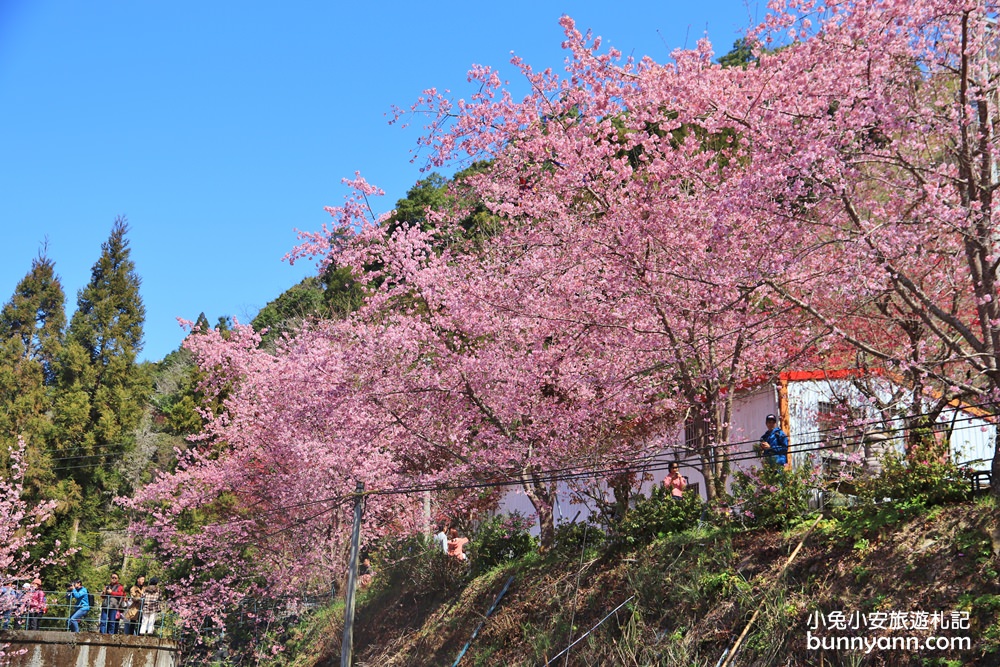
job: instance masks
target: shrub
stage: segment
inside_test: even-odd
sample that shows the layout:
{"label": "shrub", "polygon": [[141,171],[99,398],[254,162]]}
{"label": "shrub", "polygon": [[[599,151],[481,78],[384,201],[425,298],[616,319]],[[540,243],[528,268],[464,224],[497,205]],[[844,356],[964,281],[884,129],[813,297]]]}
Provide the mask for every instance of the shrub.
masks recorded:
{"label": "shrub", "polygon": [[607,538],[606,534],[598,527],[592,524],[572,522],[558,525],[555,530],[553,551],[563,554],[578,554],[585,545],[587,549],[603,544]]}
{"label": "shrub", "polygon": [[471,543],[470,558],[475,573],[485,572],[502,563],[514,560],[535,549],[536,541],[528,531],[533,522],[517,512],[509,515],[497,515],[489,519],[480,526]]}
{"label": "shrub", "polygon": [[702,513],[704,506],[699,495],[689,488],[679,500],[673,499],[668,491],[660,486],[656,486],[649,497],[640,496],[637,501],[635,507],[627,511],[618,528],[618,535],[622,544],[630,548],[641,547],[666,534],[679,532],[696,525]]}
{"label": "shrub", "polygon": [[391,591],[401,587],[409,589],[417,596],[428,595],[432,596],[453,594],[461,590],[468,578],[469,568],[467,563],[445,555],[437,544],[422,535],[416,535],[395,541],[379,544],[372,590],[376,594],[383,591]]}
{"label": "shrub", "polygon": [[966,471],[945,458],[934,456],[926,448],[912,447],[909,456],[904,457],[895,452],[889,452],[881,458],[882,470],[879,475],[862,480],[858,485],[858,498],[861,503],[876,503],[886,499],[902,501],[925,507],[962,500],[967,497],[970,488]]}
{"label": "shrub", "polygon": [[816,472],[808,467],[790,470],[775,466],[766,465],[761,468],[737,471],[734,477],[732,493],[745,518],[754,524],[767,527],[786,527],[794,524],[808,512],[808,500],[809,488],[817,485]]}
{"label": "shrub", "polygon": [[941,456],[925,455],[929,450],[919,447],[911,447],[911,455],[904,457],[895,452],[889,452],[881,458],[882,469],[879,475],[860,479],[856,483],[858,501],[855,507],[841,509],[840,518],[850,534],[865,534],[924,513],[929,507],[966,498],[970,489],[966,472]]}

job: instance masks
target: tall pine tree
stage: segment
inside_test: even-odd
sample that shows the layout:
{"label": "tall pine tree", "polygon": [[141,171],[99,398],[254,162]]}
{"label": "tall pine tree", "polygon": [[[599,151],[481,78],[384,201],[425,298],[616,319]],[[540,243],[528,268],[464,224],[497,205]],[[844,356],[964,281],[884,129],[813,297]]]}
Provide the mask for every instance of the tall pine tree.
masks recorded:
{"label": "tall pine tree", "polygon": [[128,488],[128,482],[118,470],[121,460],[134,444],[135,431],[141,420],[151,389],[149,374],[135,361],[141,349],[145,311],[139,291],[141,281],[130,258],[127,236],[128,224],[122,216],[115,220],[109,239],[102,246],[101,256],[93,267],[90,281],[78,294],[76,311],[71,319],[60,360],[55,416],[63,470],[77,482],[84,500],[81,517],[91,527],[93,519],[102,524],[114,497]]}
{"label": "tall pine tree", "polygon": [[25,486],[36,497],[56,498],[64,495],[55,489],[51,457],[46,450],[45,442],[51,432],[51,397],[49,390],[55,379],[55,367],[62,345],[66,321],[64,291],[54,269],[54,263],[47,257],[44,250],[33,260],[30,271],[18,284],[13,295],[0,311],[0,461],[6,462],[7,453],[20,436],[27,443]]}
{"label": "tall pine tree", "polygon": [[11,337],[17,337],[22,345],[23,357],[41,364],[47,386],[54,382],[55,362],[61,349],[66,324],[65,309],[65,295],[60,281],[55,272],[54,263],[46,256],[45,248],[32,262],[31,270],[18,284],[11,299],[0,312],[0,336],[5,340]]}

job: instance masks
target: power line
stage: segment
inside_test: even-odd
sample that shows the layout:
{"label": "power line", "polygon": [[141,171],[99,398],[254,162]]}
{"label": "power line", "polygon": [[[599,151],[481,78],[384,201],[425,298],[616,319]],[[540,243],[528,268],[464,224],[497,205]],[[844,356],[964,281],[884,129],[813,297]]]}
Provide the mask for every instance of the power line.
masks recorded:
{"label": "power line", "polygon": [[[544,483],[577,480],[601,476],[611,477],[625,474],[665,470],[672,461],[684,462],[699,456],[694,454],[662,462],[661,457],[668,454],[667,450],[663,450],[655,457],[649,457],[638,463],[634,462],[626,465],[591,469],[556,469],[556,475],[544,470],[530,473],[529,482]],[[378,489],[364,492],[368,495],[401,495],[433,491],[467,490],[521,485],[523,480],[493,480],[474,483],[456,484],[428,484],[392,489]],[[790,446],[790,453],[806,453],[840,449],[851,445],[842,442],[828,443],[824,440],[815,440],[802,443],[816,445],[811,447]],[[735,463],[762,458],[755,452],[749,451],[727,456],[726,460],[730,463]],[[716,448],[752,444],[758,441],[753,440],[725,445],[712,445]],[[974,425],[967,425],[961,427],[951,428],[952,432],[981,427]],[[898,433],[907,431],[906,426],[880,433]],[[853,445],[862,444],[860,439]],[[969,420],[978,418],[970,416]]]}
{"label": "power line", "polygon": [[[432,483],[368,491],[365,495],[407,495],[431,491],[456,491],[489,488],[516,487],[526,483],[552,483],[576,481],[592,478],[661,471],[669,466],[669,448],[663,448],[650,455],[623,465],[608,465],[600,462],[589,465],[546,469],[522,473],[512,472],[506,474],[512,479],[502,480],[487,480],[471,483]],[[821,437],[790,445],[790,454],[809,453],[842,448],[849,443],[841,442],[830,443],[824,434],[833,434],[837,437],[846,438],[843,427],[833,427],[826,429],[818,429],[805,435]],[[890,429],[880,428],[879,434],[892,435],[907,431],[906,421],[940,414],[936,412],[884,419],[879,417],[867,422],[856,422],[850,426],[855,430],[873,426],[882,427],[888,422],[903,422],[899,427]],[[936,422],[929,427],[945,427],[951,432],[980,427],[973,424],[958,427],[954,424],[985,419],[977,416],[969,415],[940,423]],[[263,515],[310,506],[351,496],[333,496],[285,506],[277,506],[264,511]],[[746,451],[725,455],[728,462],[732,464],[760,458],[755,452]],[[706,445],[710,451],[754,444],[758,440],[746,440],[732,443]],[[700,460],[699,453],[688,453],[682,457],[675,456],[671,459],[680,462],[695,461],[695,468]],[[56,467],[54,470],[84,469],[98,466],[90,465]],[[862,434],[858,434],[853,445],[859,444]],[[233,519],[233,523],[252,519]],[[991,402],[979,406],[996,406]],[[526,480],[520,478],[525,474],[530,475]],[[954,410],[967,411],[960,407]],[[332,511],[335,507],[324,511]]]}
{"label": "power line", "polygon": [[[521,486],[524,482],[520,477],[525,474],[530,475],[526,481],[533,483],[553,483],[575,481],[591,478],[617,476],[627,474],[660,471],[668,468],[670,460],[664,461],[662,457],[669,456],[669,449],[665,448],[651,455],[624,465],[609,466],[599,463],[584,467],[578,466],[546,469],[524,473],[511,472],[506,474],[513,479],[503,480],[487,480],[471,483],[432,483],[369,491],[365,495],[404,495],[432,491],[454,491]],[[827,439],[820,438],[790,445],[790,454],[815,452],[842,448],[848,443],[840,442],[829,443]],[[755,452],[747,451],[734,454],[724,454],[730,464],[761,458]],[[983,419],[974,415],[954,420],[940,426],[952,425],[948,428],[952,432],[981,427],[971,424],[955,428],[954,424]],[[734,443],[708,445],[709,449],[729,448],[755,444],[758,440],[748,440]],[[853,428],[862,428],[866,426],[880,426],[886,421],[898,421],[904,418],[857,423]],[[893,429],[881,429],[878,433],[891,435],[905,432],[909,427],[905,424]],[[700,454],[689,453],[684,456],[671,459],[679,462],[700,461]],[[843,434],[840,427],[810,432],[806,434],[820,436],[825,433]],[[306,506],[339,497],[333,497],[301,504]],[[95,466],[78,466],[74,468],[89,468]],[[917,416],[928,416],[932,413]]]}
{"label": "power line", "polygon": [[[308,516],[297,519],[280,529],[235,542],[237,546],[263,546],[264,541],[303,526],[320,517],[341,508],[358,494],[354,493],[345,494],[285,505],[281,505],[255,512],[255,516],[248,518],[235,518],[202,526],[202,530],[209,528],[219,528],[258,521],[261,517],[280,512],[308,507],[329,502],[334,503]],[[556,471],[563,474],[533,475],[531,482],[565,482],[598,477],[609,477],[634,473],[646,473],[666,469],[672,461],[660,461],[655,464],[648,460],[643,463],[570,472]],[[390,489],[376,489],[364,492],[360,496],[375,496],[412,495],[425,492],[498,488],[521,485],[523,480],[494,480],[474,483],[454,484],[430,484]],[[820,444],[826,441],[816,440],[811,443],[817,446],[804,448],[798,447],[793,451],[797,453],[842,449],[846,443]],[[731,464],[761,458],[754,452],[744,452],[727,458]],[[972,424],[952,429],[951,432],[980,427]],[[905,426],[889,432],[894,433],[905,431]],[[859,439],[854,444],[861,444]],[[687,460],[690,456],[680,460]]]}
{"label": "power line", "polygon": [[[869,421],[863,421],[850,424],[849,428],[862,428],[876,426],[894,422],[904,422],[902,429],[889,429],[888,432],[895,432],[906,428],[905,422],[921,418],[941,415],[939,411],[895,416],[886,418],[874,417]],[[716,449],[734,447],[756,443],[758,439],[751,439],[734,442],[707,444],[696,447]],[[948,409],[967,413],[969,409],[981,409],[987,407],[995,408],[999,403],[992,401],[975,404],[967,404],[956,407],[952,407]],[[838,426],[832,426],[826,429],[818,429],[802,434],[808,436],[815,436],[827,433],[843,433],[844,427]],[[103,467],[100,463],[91,463],[78,466],[58,466],[53,470],[70,470]],[[948,421],[956,423],[978,419],[986,422],[995,417],[994,415],[982,416],[971,415],[966,417]],[[580,465],[571,465],[561,468],[547,470],[543,472],[565,471],[578,470]],[[946,423],[935,423],[928,427],[943,426]],[[592,460],[591,456],[583,456],[580,460]],[[690,446],[678,447],[673,449],[690,449]],[[809,440],[798,444],[810,444]],[[102,456],[96,454],[92,457]],[[884,428],[882,432],[887,432]]]}

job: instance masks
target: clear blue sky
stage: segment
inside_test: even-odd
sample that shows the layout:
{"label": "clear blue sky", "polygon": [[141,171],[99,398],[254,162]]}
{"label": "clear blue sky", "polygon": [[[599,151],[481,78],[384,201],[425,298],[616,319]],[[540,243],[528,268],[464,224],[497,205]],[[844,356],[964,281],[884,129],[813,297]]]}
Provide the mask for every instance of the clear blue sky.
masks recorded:
{"label": "clear blue sky", "polygon": [[280,258],[297,243],[293,228],[316,230],[329,219],[322,207],[340,204],[346,191],[339,181],[357,171],[387,192],[380,209],[389,209],[420,176],[410,159],[421,122],[415,118],[407,131],[387,124],[390,105],[407,106],[428,86],[466,94],[465,73],[472,63],[491,65],[513,80],[508,54],[513,50],[537,68],[562,64],[560,15],[567,14],[624,53],[667,61],[672,48],[693,44],[706,32],[721,55],[762,9],[756,0],[661,0],[624,3],[514,0],[506,3],[326,2],[95,0],[86,1],[0,0],[0,301],[7,301],[45,239],[67,294],[69,314],[117,214],[129,217],[131,246],[147,310],[144,358],[156,361],[178,346],[183,337],[175,318],[234,316],[248,322],[259,308],[315,269],[305,262],[289,268]]}

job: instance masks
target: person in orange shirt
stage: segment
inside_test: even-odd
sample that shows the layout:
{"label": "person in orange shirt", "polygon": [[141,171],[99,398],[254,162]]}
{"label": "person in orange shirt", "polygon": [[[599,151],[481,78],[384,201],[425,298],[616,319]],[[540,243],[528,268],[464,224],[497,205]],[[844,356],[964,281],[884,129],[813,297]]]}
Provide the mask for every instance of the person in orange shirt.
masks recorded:
{"label": "person in orange shirt", "polygon": [[467,556],[463,551],[464,546],[469,542],[469,539],[465,537],[459,537],[456,528],[451,528],[449,535],[449,539],[447,545],[447,555],[451,556],[463,561],[467,560]]}
{"label": "person in orange shirt", "polygon": [[362,589],[366,588],[371,585],[375,573],[371,565],[370,559],[366,557],[363,561],[359,568],[359,584]]}
{"label": "person in orange shirt", "polygon": [[682,498],[685,489],[687,485],[687,481],[679,472],[679,465],[676,461],[669,464],[669,475],[663,479],[663,486],[670,491],[671,497],[676,500]]}

